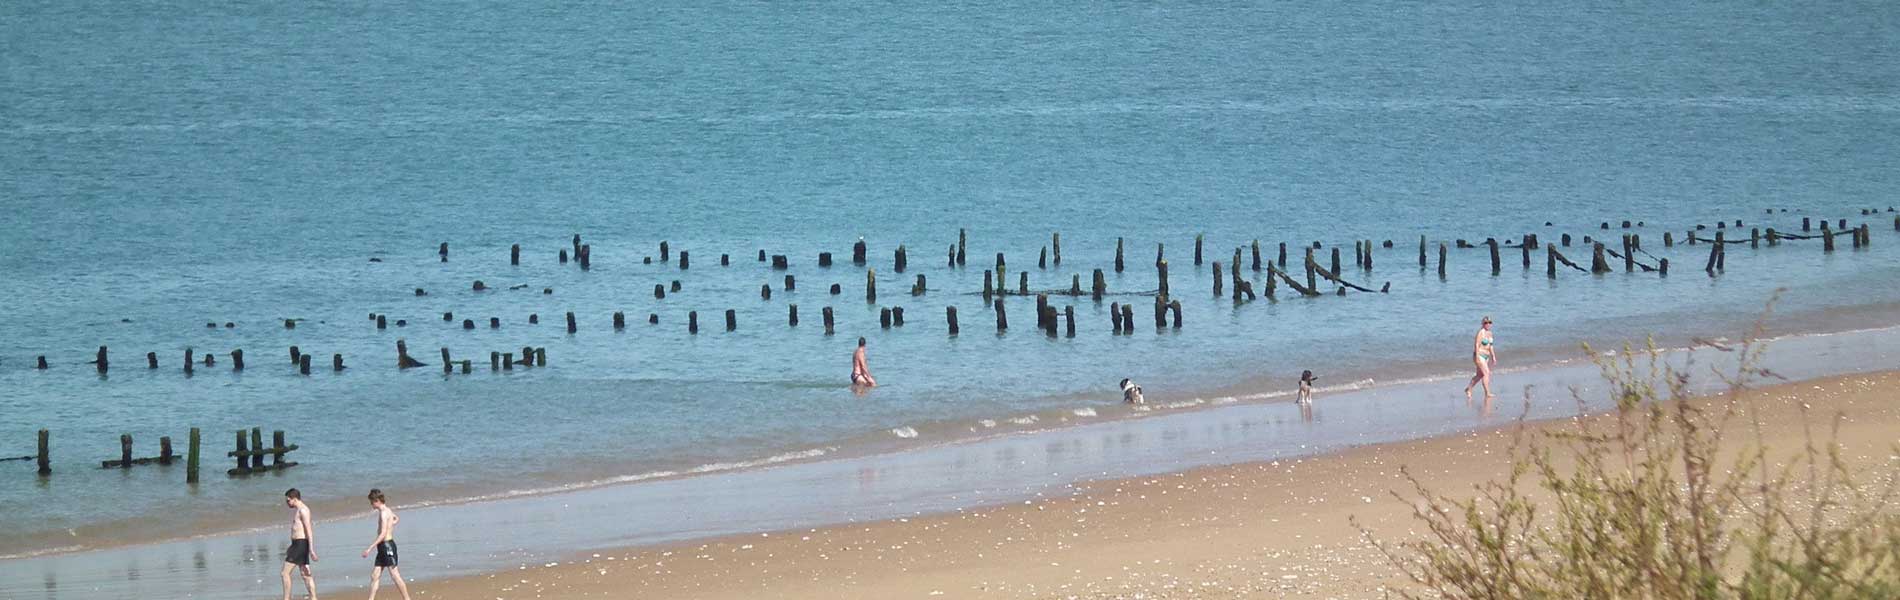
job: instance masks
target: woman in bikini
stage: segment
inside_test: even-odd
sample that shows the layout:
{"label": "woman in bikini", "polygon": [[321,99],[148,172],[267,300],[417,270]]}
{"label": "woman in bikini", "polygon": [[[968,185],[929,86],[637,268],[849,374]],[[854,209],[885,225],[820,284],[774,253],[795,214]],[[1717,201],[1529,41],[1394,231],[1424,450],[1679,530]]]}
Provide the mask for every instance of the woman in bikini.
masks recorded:
{"label": "woman in bikini", "polygon": [[1490,399],[1493,395],[1490,389],[1491,371],[1498,361],[1491,329],[1493,321],[1488,315],[1482,319],[1480,328],[1474,337],[1473,348],[1473,356],[1476,372],[1464,391],[1470,400],[1473,387],[1482,384],[1485,398]]}

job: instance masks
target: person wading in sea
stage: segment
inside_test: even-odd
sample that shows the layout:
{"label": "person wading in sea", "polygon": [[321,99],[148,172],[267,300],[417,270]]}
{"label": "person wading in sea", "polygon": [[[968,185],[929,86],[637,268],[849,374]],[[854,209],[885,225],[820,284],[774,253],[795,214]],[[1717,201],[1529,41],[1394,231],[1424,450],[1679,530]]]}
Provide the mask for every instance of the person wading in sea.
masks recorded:
{"label": "person wading in sea", "polygon": [[1473,340],[1473,357],[1476,369],[1476,373],[1464,390],[1469,400],[1473,387],[1482,384],[1484,393],[1484,398],[1488,400],[1494,398],[1490,387],[1492,370],[1497,362],[1497,354],[1491,329],[1493,322],[1488,315],[1482,319],[1481,325]]}
{"label": "person wading in sea", "polygon": [[855,387],[875,387],[877,383],[870,373],[866,356],[866,340],[860,336],[853,358],[851,378],[851,385]]}

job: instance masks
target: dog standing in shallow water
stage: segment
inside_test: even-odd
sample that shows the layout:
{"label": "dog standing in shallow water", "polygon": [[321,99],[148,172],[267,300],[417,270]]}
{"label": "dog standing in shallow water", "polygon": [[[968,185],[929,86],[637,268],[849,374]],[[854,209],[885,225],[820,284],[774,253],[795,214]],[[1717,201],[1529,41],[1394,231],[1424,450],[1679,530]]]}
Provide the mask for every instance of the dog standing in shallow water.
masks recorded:
{"label": "dog standing in shallow water", "polygon": [[1142,388],[1138,385],[1134,384],[1130,379],[1124,378],[1119,384],[1123,394],[1123,399],[1125,403],[1132,404],[1146,404],[1142,394]]}

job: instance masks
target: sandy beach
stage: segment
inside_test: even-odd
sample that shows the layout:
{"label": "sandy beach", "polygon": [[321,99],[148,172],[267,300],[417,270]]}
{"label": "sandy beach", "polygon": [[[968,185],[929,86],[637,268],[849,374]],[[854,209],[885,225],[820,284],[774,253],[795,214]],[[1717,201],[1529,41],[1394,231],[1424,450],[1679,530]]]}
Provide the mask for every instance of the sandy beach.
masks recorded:
{"label": "sandy beach", "polygon": [[[1225,598],[1294,595],[1336,598],[1377,598],[1385,588],[1409,585],[1354,526],[1354,520],[1391,541],[1417,533],[1410,506],[1389,492],[1410,489],[1399,473],[1402,466],[1442,490],[1465,489],[1506,472],[1512,427],[1431,439],[1370,446],[1318,457],[1197,469],[1173,474],[1077,484],[1061,497],[880,522],[736,536],[694,543],[606,551],[484,575],[419,583],[419,598],[813,598]],[[1858,470],[1888,464],[1900,429],[1900,373],[1888,372],[1787,383],[1754,390],[1768,427],[1764,436],[1771,450],[1791,453],[1803,443],[1803,423],[1823,431],[1831,414],[1845,415],[1839,432],[1845,458]],[[1533,423],[1534,428],[1564,427],[1568,420]]]}

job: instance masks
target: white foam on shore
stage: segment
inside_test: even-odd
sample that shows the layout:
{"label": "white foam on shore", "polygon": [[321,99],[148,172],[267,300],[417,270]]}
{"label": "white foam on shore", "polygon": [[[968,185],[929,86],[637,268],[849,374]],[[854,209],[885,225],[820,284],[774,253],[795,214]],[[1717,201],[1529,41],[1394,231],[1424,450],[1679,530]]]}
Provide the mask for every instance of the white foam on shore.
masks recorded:
{"label": "white foam on shore", "polygon": [[1098,415],[1093,408],[1085,407],[1083,408],[1078,408],[1071,411],[1074,416],[1083,417],[1094,417]]}
{"label": "white foam on shore", "polygon": [[888,431],[897,437],[905,439],[912,439],[918,437],[918,433],[916,429],[908,426],[901,426],[903,427],[894,428]]}

